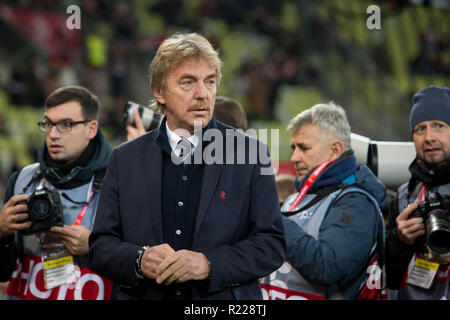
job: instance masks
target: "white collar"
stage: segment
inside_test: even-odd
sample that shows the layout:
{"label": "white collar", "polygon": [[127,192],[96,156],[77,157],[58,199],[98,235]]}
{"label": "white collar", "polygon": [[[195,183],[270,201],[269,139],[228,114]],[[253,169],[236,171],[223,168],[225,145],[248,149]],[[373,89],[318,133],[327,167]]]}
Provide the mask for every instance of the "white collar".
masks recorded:
{"label": "white collar", "polygon": [[[181,137],[177,135],[174,131],[170,130],[166,120],[165,126],[166,124],[166,130],[170,146],[172,151],[177,155],[181,152],[181,148],[178,144],[182,139]],[[193,146],[192,151],[193,153],[194,151],[197,146],[199,142],[199,140],[198,136],[194,134],[190,136],[190,137],[185,140],[189,141]]]}

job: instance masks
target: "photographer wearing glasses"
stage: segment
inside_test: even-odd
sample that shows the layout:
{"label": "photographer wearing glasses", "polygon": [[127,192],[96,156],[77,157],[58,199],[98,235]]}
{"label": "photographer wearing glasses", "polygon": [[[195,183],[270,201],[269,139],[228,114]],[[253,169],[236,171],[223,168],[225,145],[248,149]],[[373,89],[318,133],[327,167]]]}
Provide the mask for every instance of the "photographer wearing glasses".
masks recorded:
{"label": "photographer wearing glasses", "polygon": [[108,299],[111,293],[112,282],[97,275],[87,267],[88,239],[91,232],[97,206],[100,185],[112,150],[98,127],[98,116],[99,102],[97,97],[85,88],[77,86],[67,86],[54,91],[46,100],[43,120],[37,123],[39,130],[45,134],[45,141],[38,153],[38,162],[27,166],[11,175],[8,183],[3,207],[0,213],[0,281],[10,281],[6,294],[6,299],[56,299],[60,300],[83,299]]}
{"label": "photographer wearing glasses", "polygon": [[450,299],[449,289],[450,235],[450,218],[449,214],[450,200],[450,88],[431,86],[416,93],[413,98],[413,104],[410,114],[410,128],[417,155],[409,167],[411,174],[411,180],[399,188],[397,197],[390,212],[387,228],[386,267],[388,285],[391,289],[398,290],[398,299],[412,300],[421,299]]}

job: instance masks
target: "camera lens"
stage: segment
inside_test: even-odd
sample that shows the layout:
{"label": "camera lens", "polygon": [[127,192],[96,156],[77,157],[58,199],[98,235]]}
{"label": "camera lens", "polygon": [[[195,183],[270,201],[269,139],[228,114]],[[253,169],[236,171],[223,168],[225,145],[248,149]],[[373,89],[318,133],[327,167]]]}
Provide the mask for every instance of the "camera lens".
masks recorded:
{"label": "camera lens", "polygon": [[37,198],[32,201],[31,205],[30,203],[32,219],[34,219],[41,220],[47,218],[49,213],[50,205],[49,201],[45,198]]}
{"label": "camera lens", "polygon": [[142,115],[142,111],[143,107],[136,103],[129,101],[126,105],[123,114],[123,120],[125,124],[130,125],[134,125],[134,119],[133,110],[136,109],[141,117]]}
{"label": "camera lens", "polygon": [[438,254],[445,254],[449,252],[450,250],[449,241],[450,243],[450,234],[449,230],[440,230],[433,232],[429,237],[428,241],[430,249],[434,252]]}
{"label": "camera lens", "polygon": [[162,115],[153,113],[155,112],[149,108],[136,103],[129,100],[125,108],[123,114],[123,120],[126,125],[135,125],[135,121],[133,111],[135,108],[138,112],[138,113],[141,118],[143,125],[147,132],[152,130],[158,127],[162,119]]}
{"label": "camera lens", "polygon": [[438,254],[444,254],[450,251],[450,218],[448,214],[445,210],[437,209],[430,212],[429,217],[427,221],[427,230],[428,240],[427,238],[428,245],[432,251]]}

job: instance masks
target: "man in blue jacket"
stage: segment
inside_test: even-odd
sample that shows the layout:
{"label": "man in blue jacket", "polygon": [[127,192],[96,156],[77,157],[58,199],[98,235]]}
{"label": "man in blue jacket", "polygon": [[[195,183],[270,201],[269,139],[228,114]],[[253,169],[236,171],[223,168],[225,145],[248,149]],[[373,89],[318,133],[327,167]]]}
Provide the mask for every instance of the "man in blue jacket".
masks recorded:
{"label": "man in blue jacket", "polygon": [[[206,39],[196,34],[175,34],[161,44],[150,66],[152,91],[154,95],[153,109],[166,114],[159,128],[125,143],[114,149],[103,184],[95,224],[91,235],[89,260],[94,270],[121,285],[118,299],[262,299],[258,279],[276,270],[284,261],[285,245],[274,174],[264,174],[271,161],[265,163],[250,152],[249,145],[254,144],[261,153],[267,155],[267,147],[239,130],[223,125],[212,117],[216,92],[220,79],[221,63],[217,53]],[[238,145],[229,146],[226,142],[230,136],[237,139]]]}
{"label": "man in blue jacket", "polygon": [[288,131],[292,133],[291,143],[292,153],[291,161],[294,165],[298,176],[295,182],[295,186],[298,192],[290,196],[285,202],[282,209],[287,247],[287,261],[283,266],[262,281],[263,296],[267,299],[355,299],[366,276],[369,259],[375,249],[379,237],[385,231],[379,207],[385,199],[385,188],[366,166],[358,167],[350,142],[350,127],[343,109],[332,103],[316,105],[293,118],[288,127]]}

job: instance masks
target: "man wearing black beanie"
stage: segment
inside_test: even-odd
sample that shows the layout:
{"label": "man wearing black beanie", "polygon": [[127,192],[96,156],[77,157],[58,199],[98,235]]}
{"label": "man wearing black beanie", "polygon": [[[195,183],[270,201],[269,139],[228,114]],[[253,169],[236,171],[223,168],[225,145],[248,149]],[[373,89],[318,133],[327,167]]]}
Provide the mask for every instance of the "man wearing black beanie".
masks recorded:
{"label": "man wearing black beanie", "polygon": [[[409,168],[411,175],[410,181],[399,188],[396,200],[391,207],[387,228],[386,245],[386,269],[388,286],[398,299],[412,300],[419,299],[450,299],[449,283],[450,275],[449,268],[450,256],[449,229],[450,217],[449,207],[432,206],[424,210],[418,211],[418,203],[444,203],[441,197],[447,198],[450,205],[450,89],[446,87],[431,86],[416,93],[413,98],[413,104],[410,114],[409,124],[417,155]],[[432,209],[441,208],[439,243],[431,236],[432,217],[438,217]],[[424,215],[418,215],[422,211]]]}

